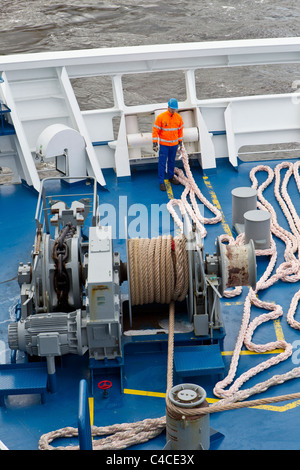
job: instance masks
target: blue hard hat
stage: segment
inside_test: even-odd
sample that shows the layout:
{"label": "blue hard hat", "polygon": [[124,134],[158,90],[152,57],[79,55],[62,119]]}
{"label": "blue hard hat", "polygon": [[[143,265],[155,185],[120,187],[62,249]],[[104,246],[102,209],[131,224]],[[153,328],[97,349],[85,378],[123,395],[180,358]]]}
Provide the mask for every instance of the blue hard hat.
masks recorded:
{"label": "blue hard hat", "polygon": [[168,102],[168,107],[172,109],[177,110],[178,108],[178,103],[177,99],[173,98],[171,98]]}

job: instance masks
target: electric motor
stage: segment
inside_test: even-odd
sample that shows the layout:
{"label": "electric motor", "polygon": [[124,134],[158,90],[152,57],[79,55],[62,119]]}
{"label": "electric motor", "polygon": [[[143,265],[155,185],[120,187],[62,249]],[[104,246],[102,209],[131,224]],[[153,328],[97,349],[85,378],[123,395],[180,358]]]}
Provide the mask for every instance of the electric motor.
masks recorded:
{"label": "electric motor", "polygon": [[20,350],[25,351],[32,356],[58,356],[70,353],[81,355],[87,350],[87,340],[86,329],[82,325],[82,317],[81,310],[80,309],[69,313],[59,312],[33,315],[14,323],[10,323],[8,329],[8,337],[9,347],[13,350]]}

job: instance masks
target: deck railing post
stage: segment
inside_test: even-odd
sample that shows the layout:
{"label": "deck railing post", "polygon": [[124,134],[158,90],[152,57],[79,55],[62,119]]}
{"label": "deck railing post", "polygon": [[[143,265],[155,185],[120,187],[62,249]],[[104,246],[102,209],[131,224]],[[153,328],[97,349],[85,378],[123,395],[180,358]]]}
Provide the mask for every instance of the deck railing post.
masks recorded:
{"label": "deck railing post", "polygon": [[92,450],[92,442],[91,429],[89,408],[88,391],[87,383],[84,379],[80,381],[79,388],[79,399],[78,422],[78,428],[79,444],[80,450]]}

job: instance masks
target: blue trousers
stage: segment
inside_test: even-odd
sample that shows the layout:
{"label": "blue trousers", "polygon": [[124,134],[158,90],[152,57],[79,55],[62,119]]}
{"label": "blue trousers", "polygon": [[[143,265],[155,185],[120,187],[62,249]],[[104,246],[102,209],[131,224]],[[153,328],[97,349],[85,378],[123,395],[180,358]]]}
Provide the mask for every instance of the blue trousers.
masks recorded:
{"label": "blue trousers", "polygon": [[175,163],[175,161],[178,145],[170,146],[160,145],[159,151],[158,172],[159,184],[164,183],[166,166],[167,164],[167,179],[171,179],[174,175]]}

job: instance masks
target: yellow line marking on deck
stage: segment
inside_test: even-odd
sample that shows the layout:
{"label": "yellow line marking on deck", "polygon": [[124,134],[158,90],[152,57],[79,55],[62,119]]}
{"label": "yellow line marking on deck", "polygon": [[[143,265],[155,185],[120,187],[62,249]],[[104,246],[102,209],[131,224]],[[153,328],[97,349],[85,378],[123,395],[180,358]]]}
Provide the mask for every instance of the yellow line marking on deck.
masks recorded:
{"label": "yellow line marking on deck", "polygon": [[[91,426],[93,426],[94,418],[94,399],[93,397],[89,397],[88,399],[89,403],[90,421]],[[93,437],[92,435],[92,439],[93,441]]]}
{"label": "yellow line marking on deck", "polygon": [[217,198],[216,194],[213,189],[212,185],[209,180],[207,176],[203,176],[203,179],[206,186],[210,194],[212,201],[212,202],[220,211],[222,215],[222,219],[221,223],[225,233],[229,235],[230,236],[232,236],[232,234],[231,230],[229,226],[225,220],[224,214],[222,210],[221,206]]}
{"label": "yellow line marking on deck", "polygon": [[237,301],[233,302],[224,302],[225,307],[226,306],[239,305],[244,305],[244,302],[242,301]]}
{"label": "yellow line marking on deck", "polygon": [[173,199],[174,198],[172,188],[172,186],[169,180],[165,179],[164,181],[165,183],[167,194],[169,199]]}
{"label": "yellow line marking on deck", "polygon": [[273,320],[275,331],[276,337],[279,342],[281,340],[284,341],[284,336],[280,321],[280,319],[276,319],[274,320]]}
{"label": "yellow line marking on deck", "polygon": [[296,400],[296,401],[280,406],[272,405],[261,405],[253,407],[251,407],[251,408],[267,410],[267,411],[284,412],[295,408],[299,406],[300,404],[300,400]]}
{"label": "yellow line marking on deck", "polygon": [[[300,405],[300,400],[296,400],[296,401],[280,406],[272,405],[264,405],[252,406],[254,407],[249,406],[248,408],[258,409],[270,411],[280,412],[284,412],[292,409],[295,408]],[[164,393],[155,392],[139,390],[129,389],[123,389],[123,393],[127,394],[143,396],[157,397],[161,398],[165,398],[166,394]],[[221,400],[207,397],[206,399],[209,404],[212,404],[217,402]]]}
{"label": "yellow line marking on deck", "polygon": [[94,413],[94,399],[93,397],[89,397],[89,403],[90,417],[90,421],[91,425],[93,425]]}
{"label": "yellow line marking on deck", "polygon": [[138,395],[145,396],[158,397],[163,398],[167,395],[164,393],[155,392],[139,390],[129,389],[123,389],[123,392],[126,394]]}
{"label": "yellow line marking on deck", "polygon": [[[300,405],[300,400],[296,400],[296,401],[279,406],[275,405],[264,405],[252,406],[254,407],[249,406],[248,408],[258,409],[270,411],[280,412],[284,412],[292,409]],[[212,404],[217,402],[221,400],[218,399],[210,398],[206,398],[207,402]]]}
{"label": "yellow line marking on deck", "polygon": [[[259,352],[244,350],[240,352],[240,355],[252,355],[271,354],[278,354],[284,352],[284,349],[274,349],[274,350],[263,352]],[[233,355],[233,351],[221,351],[221,355],[226,356],[228,356]]]}

